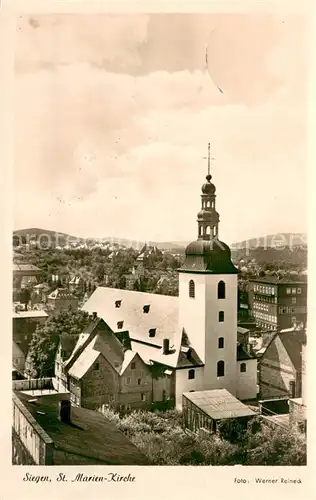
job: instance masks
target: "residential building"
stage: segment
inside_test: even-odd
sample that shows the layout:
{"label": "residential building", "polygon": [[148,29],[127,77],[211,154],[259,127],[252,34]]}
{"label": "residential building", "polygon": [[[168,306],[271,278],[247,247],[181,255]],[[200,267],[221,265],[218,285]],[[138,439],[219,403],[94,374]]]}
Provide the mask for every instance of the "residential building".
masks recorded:
{"label": "residential building", "polygon": [[108,405],[120,411],[142,408],[149,408],[152,401],[152,378],[150,370],[137,353],[124,346],[124,338],[119,339],[100,318],[94,318],[85,332],[81,334],[69,358],[62,363],[60,359],[60,352],[64,343],[62,340],[56,356],[55,371],[57,380],[60,385],[67,385],[71,394],[71,401],[76,405],[93,409],[100,409],[104,405]]}
{"label": "residential building", "polygon": [[36,379],[32,380],[13,381],[12,460],[13,465],[113,465],[149,465],[148,460],[116,426],[105,418],[101,413],[87,409],[72,406],[70,402],[70,395],[67,390],[57,391],[54,379]]}
{"label": "residential building", "polygon": [[301,398],[302,394],[302,362],[301,355],[302,347],[306,339],[306,334],[305,330],[298,327],[282,330],[274,335],[262,356],[259,362],[259,376],[260,398],[263,399],[286,397],[284,398]]}
{"label": "residential building", "polygon": [[269,277],[249,281],[249,306],[250,314],[255,318],[257,325],[267,330],[274,331],[290,328],[295,324],[303,323],[305,326],[307,319],[307,280],[302,279],[298,280],[280,279]]}
{"label": "residential building", "polygon": [[75,311],[78,307],[79,299],[72,294],[68,289],[62,288],[57,288],[48,296],[47,301],[48,305],[52,310],[57,311],[63,311],[71,309]]}
{"label": "residential building", "polygon": [[[13,292],[19,291],[21,289],[22,285],[25,286],[29,283],[32,284],[36,284],[42,275],[42,271],[38,267],[31,264],[19,264],[15,263],[17,264],[13,264]],[[23,279],[23,284],[22,282]]]}

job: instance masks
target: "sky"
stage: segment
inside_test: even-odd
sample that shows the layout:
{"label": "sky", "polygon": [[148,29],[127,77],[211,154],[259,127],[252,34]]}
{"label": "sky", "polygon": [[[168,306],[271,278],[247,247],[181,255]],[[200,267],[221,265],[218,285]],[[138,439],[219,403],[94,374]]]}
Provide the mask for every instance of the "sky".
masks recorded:
{"label": "sky", "polygon": [[111,236],[154,241],[186,241],[197,237],[196,215],[200,208],[200,194],[207,170],[207,143],[211,142],[212,160],[211,171],[217,194],[216,207],[220,215],[219,237],[224,241],[233,242],[274,233],[306,231],[306,199],[307,183],[306,160],[306,27],[304,18],[296,14],[262,14],[158,14],[146,15],[64,14],[21,16],[17,19],[15,54],[15,132],[14,225],[16,229],[35,227],[65,232],[82,237],[102,237]]}

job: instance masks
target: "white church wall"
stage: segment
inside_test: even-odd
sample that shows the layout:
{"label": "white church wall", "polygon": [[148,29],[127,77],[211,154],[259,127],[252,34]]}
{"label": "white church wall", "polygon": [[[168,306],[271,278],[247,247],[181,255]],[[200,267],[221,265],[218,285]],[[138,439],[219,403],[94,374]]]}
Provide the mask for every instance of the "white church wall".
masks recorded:
{"label": "white church wall", "polygon": [[[237,372],[236,376],[237,384],[236,397],[241,400],[254,399],[257,395],[257,359],[250,359],[252,360],[240,361],[237,362]],[[246,363],[246,372],[241,372],[240,369],[242,363]]]}
{"label": "white church wall", "polygon": [[[205,306],[206,302],[205,289],[205,275],[186,273],[179,273],[179,326],[181,329],[184,327],[189,339],[200,358],[203,363],[205,359],[205,342],[204,338],[205,326]],[[195,298],[189,297],[189,281],[193,279],[195,286]]]}
{"label": "white church wall", "polygon": [[203,373],[204,369],[202,366],[198,368],[193,368],[195,372],[195,379],[189,379],[188,377],[189,373],[189,369],[180,369],[176,370],[175,389],[175,402],[176,408],[181,409],[182,407],[182,396],[184,392],[203,390],[204,386],[204,377]]}
{"label": "white church wall", "polygon": [[[236,367],[237,329],[237,274],[228,274],[226,275],[206,275],[206,320],[205,359],[204,380],[205,389],[224,388],[228,390],[231,394],[236,395]],[[225,299],[218,299],[218,285],[219,281],[224,281],[225,285]],[[224,376],[217,377],[217,363],[224,360]],[[219,312],[224,311],[224,321],[219,322]],[[224,347],[219,349],[219,338],[224,338]]]}

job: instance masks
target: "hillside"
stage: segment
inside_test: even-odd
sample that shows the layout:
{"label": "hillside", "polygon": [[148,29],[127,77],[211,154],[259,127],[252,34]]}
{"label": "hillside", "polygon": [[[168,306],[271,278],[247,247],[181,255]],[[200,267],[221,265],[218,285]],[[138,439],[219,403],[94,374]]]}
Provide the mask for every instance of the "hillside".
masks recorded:
{"label": "hillside", "polygon": [[277,234],[272,234],[268,235],[237,242],[231,244],[231,250],[249,249],[264,248],[296,247],[300,246],[307,247],[307,233],[279,233]]}
{"label": "hillside", "polygon": [[[281,233],[271,235],[263,236],[242,241],[231,244],[230,247],[235,258],[243,258],[246,252],[250,256],[249,252],[257,251],[263,257],[258,260],[274,259],[279,260],[281,251],[293,250],[301,248],[307,253],[307,237],[306,233]],[[139,249],[144,246],[145,241],[140,241],[114,237],[109,236],[101,238],[96,238],[92,237],[86,238],[79,237],[65,233],[37,228],[27,228],[13,231],[13,245],[15,246],[33,241],[39,242],[44,246],[48,246],[54,248],[58,246],[62,247],[72,242],[92,244],[99,242],[109,242],[113,245],[117,245]],[[164,242],[147,242],[151,245],[156,246],[160,249],[176,252],[183,253],[188,242],[180,241],[166,241]],[[266,252],[271,249],[273,252]],[[252,258],[257,258],[254,254]],[[289,260],[287,256],[285,260]]]}

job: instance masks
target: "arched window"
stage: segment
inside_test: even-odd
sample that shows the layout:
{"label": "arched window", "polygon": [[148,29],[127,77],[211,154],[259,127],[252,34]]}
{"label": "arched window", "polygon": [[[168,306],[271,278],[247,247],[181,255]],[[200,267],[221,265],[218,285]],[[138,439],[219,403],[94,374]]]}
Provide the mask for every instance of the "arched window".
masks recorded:
{"label": "arched window", "polygon": [[188,379],[194,379],[195,377],[195,371],[194,369],[190,369],[188,372]]}
{"label": "arched window", "polygon": [[193,280],[190,280],[189,283],[189,297],[194,298],[195,296],[195,284]]}
{"label": "arched window", "polygon": [[225,365],[224,361],[219,361],[217,364],[217,377],[223,377],[225,373]]}
{"label": "arched window", "polygon": [[219,311],[218,321],[220,322],[224,322],[224,311]]}
{"label": "arched window", "polygon": [[221,336],[218,340],[218,348],[224,348],[224,338],[222,337]]}
{"label": "arched window", "polygon": [[206,235],[210,235],[211,234],[211,230],[210,226],[206,226]]}
{"label": "arched window", "polygon": [[218,299],[225,299],[225,283],[224,281],[220,281],[218,284]]}
{"label": "arched window", "polygon": [[246,372],[246,363],[241,363],[240,368],[240,372]]}

